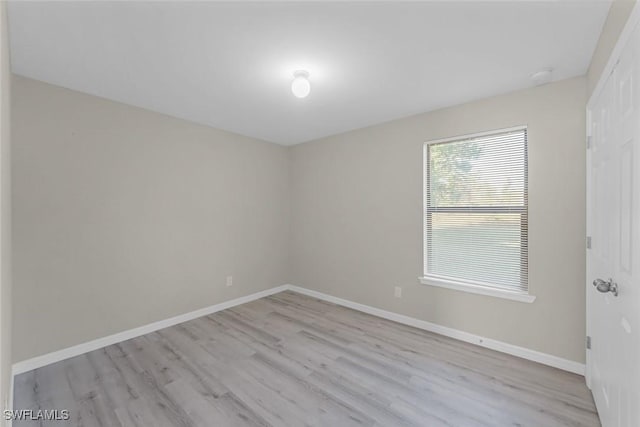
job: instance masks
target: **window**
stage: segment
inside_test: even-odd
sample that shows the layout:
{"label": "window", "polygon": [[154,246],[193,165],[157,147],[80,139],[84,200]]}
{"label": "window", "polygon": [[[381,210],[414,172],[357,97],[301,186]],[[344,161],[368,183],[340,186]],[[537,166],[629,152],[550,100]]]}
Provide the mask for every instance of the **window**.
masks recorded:
{"label": "window", "polygon": [[430,142],[425,144],[424,157],[424,273],[422,283],[531,302],[535,298],[528,295],[528,213],[527,130],[525,126],[486,133]]}

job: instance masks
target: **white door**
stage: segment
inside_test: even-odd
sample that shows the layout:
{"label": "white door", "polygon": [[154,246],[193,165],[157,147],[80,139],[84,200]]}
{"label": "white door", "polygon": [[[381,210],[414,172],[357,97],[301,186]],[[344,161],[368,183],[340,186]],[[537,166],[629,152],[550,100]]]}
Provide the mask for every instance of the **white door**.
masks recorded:
{"label": "white door", "polygon": [[591,145],[587,159],[587,235],[591,237],[591,249],[587,251],[587,332],[591,342],[591,349],[587,351],[587,380],[592,390],[603,427],[640,427],[640,421],[640,26],[638,26],[624,48],[613,71],[608,77],[603,90],[589,103],[587,113],[591,138]]}

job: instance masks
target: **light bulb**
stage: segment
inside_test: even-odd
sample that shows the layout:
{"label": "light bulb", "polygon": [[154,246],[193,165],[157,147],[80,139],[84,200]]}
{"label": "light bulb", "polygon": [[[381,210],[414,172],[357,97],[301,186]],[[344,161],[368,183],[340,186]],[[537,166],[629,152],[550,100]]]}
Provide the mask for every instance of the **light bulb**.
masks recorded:
{"label": "light bulb", "polygon": [[307,71],[302,70],[298,70],[293,73],[294,77],[291,87],[292,92],[296,97],[300,98],[304,98],[308,96],[310,92],[310,83],[308,79],[309,75]]}

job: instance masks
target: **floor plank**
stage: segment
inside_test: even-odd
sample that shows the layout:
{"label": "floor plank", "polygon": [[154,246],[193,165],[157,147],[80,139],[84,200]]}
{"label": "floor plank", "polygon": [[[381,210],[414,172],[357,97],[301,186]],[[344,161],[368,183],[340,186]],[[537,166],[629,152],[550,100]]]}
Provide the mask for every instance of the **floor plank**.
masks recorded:
{"label": "floor plank", "polygon": [[[66,425],[83,426],[292,426],[448,426],[461,427],[484,426],[600,426],[590,393],[580,376],[383,319],[292,292],[287,291],[107,347],[16,376],[14,409],[69,409],[71,418]],[[64,422],[16,422],[15,426],[60,425]]]}

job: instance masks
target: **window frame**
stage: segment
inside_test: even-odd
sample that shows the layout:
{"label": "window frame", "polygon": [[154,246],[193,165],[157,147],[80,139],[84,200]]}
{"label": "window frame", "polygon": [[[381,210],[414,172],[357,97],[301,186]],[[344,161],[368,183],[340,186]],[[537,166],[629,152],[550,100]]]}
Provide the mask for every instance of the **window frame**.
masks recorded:
{"label": "window frame", "polygon": [[[423,272],[419,279],[422,284],[472,293],[491,296],[529,303],[533,302],[536,297],[530,294],[529,278],[527,273],[527,291],[512,290],[502,287],[483,284],[456,278],[427,274],[428,259],[427,254],[429,242],[427,229],[430,225],[428,219],[428,212],[475,212],[498,213],[512,212],[521,214],[521,233],[525,232],[523,221],[527,223],[525,243],[527,251],[527,262],[529,251],[528,179],[529,175],[528,145],[528,125],[522,125],[513,127],[497,129],[481,132],[427,141],[423,145],[423,207],[422,211],[423,221]],[[451,207],[429,208],[427,193],[429,189],[429,171],[428,158],[430,145],[454,142],[522,130],[525,130],[525,162],[524,205],[520,207],[516,206],[476,207]]]}

